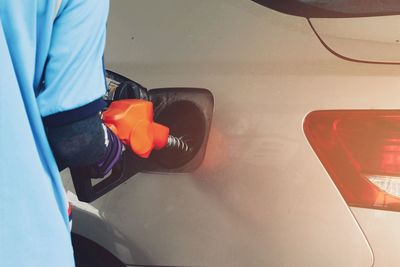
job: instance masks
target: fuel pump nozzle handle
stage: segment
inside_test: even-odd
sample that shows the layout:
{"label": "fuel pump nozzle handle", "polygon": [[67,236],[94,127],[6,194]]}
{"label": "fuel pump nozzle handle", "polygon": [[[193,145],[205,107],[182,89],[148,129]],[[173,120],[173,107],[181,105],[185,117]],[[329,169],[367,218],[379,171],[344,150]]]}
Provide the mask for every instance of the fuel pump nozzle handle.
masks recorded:
{"label": "fuel pump nozzle handle", "polygon": [[183,152],[187,152],[190,151],[190,147],[182,139],[169,135],[169,128],[153,121],[153,103],[149,101],[138,99],[125,99],[123,100],[118,100],[111,103],[107,110],[103,112],[102,117],[103,122],[117,135],[119,139],[137,155],[142,158],[148,158],[153,150],[159,150],[165,148],[172,148],[179,149]]}

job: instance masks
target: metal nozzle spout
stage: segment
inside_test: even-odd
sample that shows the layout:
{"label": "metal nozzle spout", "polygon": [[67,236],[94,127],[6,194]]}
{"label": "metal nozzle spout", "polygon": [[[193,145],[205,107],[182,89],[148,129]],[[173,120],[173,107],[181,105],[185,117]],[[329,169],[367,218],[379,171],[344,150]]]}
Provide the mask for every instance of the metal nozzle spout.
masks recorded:
{"label": "metal nozzle spout", "polygon": [[176,136],[169,135],[168,138],[166,148],[175,149],[177,149],[181,151],[186,153],[191,151],[191,149],[189,145],[183,139],[182,141],[182,137],[180,138],[174,137]]}

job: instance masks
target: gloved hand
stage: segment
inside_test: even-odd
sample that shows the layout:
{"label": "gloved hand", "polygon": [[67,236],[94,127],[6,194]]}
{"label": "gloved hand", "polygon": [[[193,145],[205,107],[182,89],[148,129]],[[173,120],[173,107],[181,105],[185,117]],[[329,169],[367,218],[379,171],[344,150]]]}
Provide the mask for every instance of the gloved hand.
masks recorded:
{"label": "gloved hand", "polygon": [[92,178],[101,178],[106,176],[112,169],[119,160],[124,149],[124,145],[122,143],[114,133],[107,127],[103,124],[104,129],[106,138],[105,139],[105,143],[106,147],[104,155],[94,164],[90,167],[92,176]]}
{"label": "gloved hand", "polygon": [[47,136],[57,162],[60,171],[67,167],[90,167],[96,177],[103,177],[109,172],[119,159],[123,149],[123,145],[113,132],[104,125],[98,114],[76,122],[56,127],[47,127]]}

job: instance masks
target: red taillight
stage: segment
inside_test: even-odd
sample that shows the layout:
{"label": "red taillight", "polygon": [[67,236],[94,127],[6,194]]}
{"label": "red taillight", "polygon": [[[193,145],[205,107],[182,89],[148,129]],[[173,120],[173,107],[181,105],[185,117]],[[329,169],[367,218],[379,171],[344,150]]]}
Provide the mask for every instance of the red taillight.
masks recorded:
{"label": "red taillight", "polygon": [[400,111],[386,110],[353,110],[351,111],[315,111],[308,114],[304,122],[304,131],[309,142],[349,206],[400,211]]}

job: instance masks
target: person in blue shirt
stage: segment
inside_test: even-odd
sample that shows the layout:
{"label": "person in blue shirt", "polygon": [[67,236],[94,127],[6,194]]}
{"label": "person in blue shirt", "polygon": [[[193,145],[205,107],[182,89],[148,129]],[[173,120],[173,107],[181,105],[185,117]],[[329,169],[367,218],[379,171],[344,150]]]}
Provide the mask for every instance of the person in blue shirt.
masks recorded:
{"label": "person in blue shirt", "polygon": [[51,267],[74,266],[73,250],[71,245],[69,223],[65,194],[58,170],[72,166],[92,165],[101,173],[107,172],[121,153],[121,144],[101,122],[99,113],[104,107],[105,82],[103,60],[109,4],[108,0],[0,0],[0,176],[0,266],[30,266]]}

